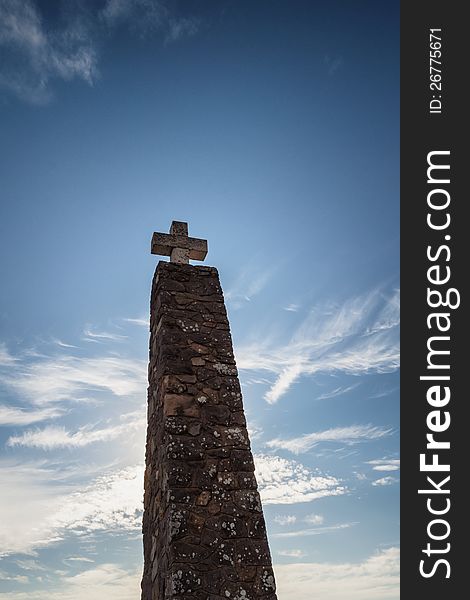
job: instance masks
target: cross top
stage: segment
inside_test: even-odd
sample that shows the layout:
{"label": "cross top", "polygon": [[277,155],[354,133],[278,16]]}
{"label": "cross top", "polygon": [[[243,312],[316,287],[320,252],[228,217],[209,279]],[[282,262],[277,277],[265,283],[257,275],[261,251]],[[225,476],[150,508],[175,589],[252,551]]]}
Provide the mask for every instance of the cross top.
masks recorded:
{"label": "cross top", "polygon": [[151,253],[159,255],[170,256],[170,262],[182,264],[188,264],[190,259],[203,261],[207,255],[208,249],[207,240],[196,238],[188,237],[188,222],[172,221],[169,234],[154,232],[151,244]]}

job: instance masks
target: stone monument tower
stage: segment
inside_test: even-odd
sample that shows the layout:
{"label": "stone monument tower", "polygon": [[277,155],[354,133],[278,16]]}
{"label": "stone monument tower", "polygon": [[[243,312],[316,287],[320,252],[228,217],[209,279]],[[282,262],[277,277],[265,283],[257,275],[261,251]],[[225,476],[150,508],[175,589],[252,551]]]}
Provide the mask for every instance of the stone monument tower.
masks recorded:
{"label": "stone monument tower", "polygon": [[203,260],[207,253],[207,241],[189,237],[187,223],[173,221],[169,234],[154,233],[151,253],[171,256],[170,262],[159,262],[154,275],[151,297],[151,322],[145,486],[143,527],[144,549],[144,570],[142,582],[142,600],[277,600],[274,578],[260,499],[257,487],[227,315],[217,270],[213,267],[189,265],[189,259]]}

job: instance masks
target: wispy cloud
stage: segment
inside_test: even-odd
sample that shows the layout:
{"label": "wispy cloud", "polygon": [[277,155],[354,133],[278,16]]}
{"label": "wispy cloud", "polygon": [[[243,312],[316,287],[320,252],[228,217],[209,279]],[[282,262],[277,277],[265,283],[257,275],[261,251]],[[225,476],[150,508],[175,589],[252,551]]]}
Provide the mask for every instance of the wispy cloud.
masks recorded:
{"label": "wispy cloud", "polygon": [[283,439],[277,438],[269,441],[265,444],[270,448],[287,450],[295,454],[306,452],[321,443],[332,442],[342,444],[351,444],[371,440],[378,439],[391,434],[393,431],[392,429],[369,425],[355,425],[353,426],[332,428],[327,430],[312,433],[289,439]]}
{"label": "wispy cloud", "polygon": [[41,16],[35,4],[28,0],[3,0],[0,4],[0,44],[3,48],[4,58],[0,75],[0,85],[8,89],[23,99],[39,104],[47,102],[51,97],[49,85],[52,79],[70,80],[78,77],[91,85],[97,76],[97,67],[96,52],[90,37],[90,33],[86,23],[79,12],[60,30],[52,31],[45,27]]}
{"label": "wispy cloud", "polygon": [[14,425],[25,426],[61,416],[63,412],[56,408],[45,408],[29,410],[19,407],[4,405],[0,405],[0,425]]}
{"label": "wispy cloud", "polygon": [[338,396],[346,394],[355,389],[361,384],[356,383],[349,386],[341,386],[317,396],[317,399],[320,400],[330,399]]}
{"label": "wispy cloud", "polygon": [[257,440],[262,437],[262,436],[264,432],[262,427],[252,419],[248,417],[247,422],[247,428],[250,440]]}
{"label": "wispy cloud", "polygon": [[29,579],[27,576],[21,575],[10,575],[4,571],[0,570],[0,581],[10,581],[20,583],[29,583]]}
{"label": "wispy cloud", "polygon": [[294,334],[289,342],[276,346],[269,340],[239,347],[236,352],[239,369],[258,371],[269,371],[276,374],[277,378],[265,395],[266,401],[272,404],[278,401],[301,375],[341,372],[353,375],[358,375],[372,372],[381,373],[395,371],[399,366],[399,340],[398,333],[399,311],[397,297],[400,291],[395,291],[391,297],[386,297],[377,289],[365,296],[349,300],[340,306],[334,307],[315,308]]}
{"label": "wispy cloud", "polygon": [[129,337],[126,335],[118,334],[114,332],[100,331],[96,330],[89,326],[84,330],[84,339],[87,341],[124,341]]}
{"label": "wispy cloud", "polygon": [[[10,457],[21,447],[42,450],[51,451],[51,459],[31,463],[20,461],[1,462],[0,473],[2,527],[0,534],[0,554],[33,553],[40,548],[66,540],[75,533],[82,535],[99,530],[111,535],[116,531],[137,533],[141,526],[143,466],[133,464],[142,457],[145,430],[146,362],[108,353],[83,357],[80,348],[73,355],[69,348],[54,344],[54,355],[25,351],[14,357],[7,353],[8,368],[0,369],[0,382],[10,396],[18,396],[17,405],[0,405],[0,422],[20,427],[44,421],[46,426],[10,433],[7,444]],[[47,421],[79,410],[81,406],[68,404],[85,397],[105,403],[111,395],[114,401],[101,417],[106,419],[102,425],[97,412],[86,406],[86,413],[74,414],[74,421],[94,413],[94,423],[83,426],[54,425]],[[78,452],[58,453],[62,448],[80,451],[80,470],[74,465]],[[108,442],[105,452],[94,452],[90,445]],[[124,405],[133,412],[122,412]],[[93,345],[93,351],[103,348]],[[96,472],[104,474],[96,479]]]}
{"label": "wispy cloud", "polygon": [[14,365],[17,360],[18,359],[11,355],[6,346],[4,343],[0,343],[0,366],[10,366]]}
{"label": "wispy cloud", "polygon": [[383,487],[384,486],[389,486],[394,484],[398,482],[398,479],[394,477],[390,476],[386,476],[386,477],[381,478],[374,481],[372,483],[373,486]]}
{"label": "wispy cloud", "polygon": [[398,391],[399,387],[384,387],[372,393],[369,397],[372,399],[378,399],[386,397]]}
{"label": "wispy cloud", "polygon": [[245,386],[256,385],[269,385],[270,381],[269,380],[265,378],[261,378],[253,377],[254,378],[243,379],[242,383],[243,383],[244,388]]}
{"label": "wispy cloud", "polygon": [[302,375],[311,375],[322,372],[327,373],[341,372],[354,375],[391,372],[399,368],[399,290],[395,291],[391,296],[386,296],[378,290],[374,290],[367,295],[349,300],[336,307],[314,308],[288,342],[276,345],[269,339],[236,348],[237,362],[240,369],[254,371],[266,371],[274,373],[277,377],[265,395],[267,403],[276,403]]}
{"label": "wispy cloud", "polygon": [[396,471],[400,469],[400,459],[393,459],[381,458],[383,459],[378,459],[367,461],[367,464],[372,465],[373,470],[378,471]]}
{"label": "wispy cloud", "polygon": [[132,396],[144,396],[145,392],[147,373],[146,362],[114,355],[90,357],[78,357],[71,354],[62,354],[53,356],[40,355],[35,361],[27,360],[17,361],[14,368],[7,373],[0,375],[0,381],[25,399],[37,406],[43,406],[53,402],[72,401],[80,399],[91,391],[107,391],[119,397]]}
{"label": "wispy cloud", "polygon": [[225,298],[231,308],[236,309],[241,308],[264,289],[276,272],[277,267],[273,266],[262,268],[252,263],[243,267],[235,280],[224,293]]}
{"label": "wispy cloud", "polygon": [[284,305],[283,309],[288,312],[296,312],[299,310],[300,306],[300,305],[293,303],[292,303],[285,306]]}
{"label": "wispy cloud", "polygon": [[324,55],[324,62],[326,66],[328,74],[331,78],[342,66],[344,62],[343,58],[340,56],[336,57],[332,57],[328,55]]}
{"label": "wispy cloud", "polygon": [[290,550],[281,550],[276,553],[280,556],[282,556],[292,558],[301,558],[305,556],[305,554],[302,550],[298,549],[292,549]]}
{"label": "wispy cloud", "polygon": [[60,347],[65,348],[74,348],[74,349],[78,348],[78,346],[67,343],[62,341],[62,340],[55,338],[52,339],[53,343]]}
{"label": "wispy cloud", "polygon": [[255,455],[256,475],[263,504],[292,504],[302,502],[309,502],[323,497],[341,495],[346,493],[346,489],[337,478],[327,475],[322,475],[293,460],[287,460],[277,456]]}
{"label": "wispy cloud", "polygon": [[82,556],[84,557],[69,557],[64,559],[64,561],[73,562],[83,562],[92,563],[96,562],[92,559]]}
{"label": "wispy cloud", "polygon": [[348,600],[398,600],[399,596],[400,577],[399,548],[390,548],[367,558],[364,562],[352,563],[303,563],[279,565],[274,565],[278,597],[284,600],[311,600],[311,598],[327,598],[331,600],[344,600],[346,589]]}
{"label": "wispy cloud", "polygon": [[56,80],[69,81],[77,78],[92,86],[98,77],[98,47],[120,27],[125,26],[131,33],[141,37],[160,32],[165,43],[175,42],[198,33],[201,23],[199,18],[187,16],[181,17],[177,15],[174,7],[161,0],[107,0],[103,7],[92,3],[74,3],[73,9],[69,4],[59,7],[60,16],[55,27],[45,20],[39,7],[31,0],[0,0],[0,46],[2,50],[2,61],[0,73],[0,86],[8,90],[23,100],[36,104],[45,104],[53,98],[52,85]]}
{"label": "wispy cloud", "polygon": [[143,418],[100,429],[94,429],[88,426],[84,426],[75,432],[68,431],[63,427],[48,426],[42,429],[30,430],[16,436],[10,436],[7,441],[7,446],[12,447],[19,446],[42,449],[43,450],[52,450],[58,448],[81,448],[97,442],[107,442],[128,434],[133,430],[145,429],[146,420]]}
{"label": "wispy cloud", "polygon": [[110,28],[126,26],[132,33],[145,37],[159,31],[164,33],[166,43],[175,42],[183,38],[195,35],[200,29],[202,22],[199,17],[178,16],[170,10],[171,4],[162,0],[108,0],[98,17]]}
{"label": "wispy cloud", "polygon": [[294,531],[274,533],[270,537],[280,538],[284,538],[301,537],[321,535],[323,534],[335,532],[341,530],[347,529],[357,524],[358,523],[343,523],[335,525],[318,527],[314,528]]}
{"label": "wispy cloud", "polygon": [[170,17],[168,21],[168,29],[165,38],[166,43],[176,42],[183,38],[193,36],[200,30],[202,21],[198,18],[187,18],[179,17],[181,18]]}
{"label": "wispy cloud", "polygon": [[140,326],[145,327],[149,330],[150,325],[150,321],[149,319],[145,317],[140,317],[142,318],[125,318],[122,320],[131,324]]}
{"label": "wispy cloud", "polygon": [[279,375],[277,379],[268,392],[264,396],[267,402],[271,404],[275,403],[288,391],[291,386],[298,378],[302,374],[306,371],[306,366],[300,363],[298,364],[292,365],[285,368],[283,370]]}
{"label": "wispy cloud", "polygon": [[388,299],[386,303],[382,307],[376,319],[367,330],[366,333],[371,334],[396,328],[400,322],[400,290],[396,289],[392,295]]}
{"label": "wispy cloud", "polygon": [[165,10],[162,2],[151,0],[107,0],[100,14],[101,19],[110,27],[114,27],[125,24],[137,29],[142,33],[152,29],[160,27],[165,17]]}

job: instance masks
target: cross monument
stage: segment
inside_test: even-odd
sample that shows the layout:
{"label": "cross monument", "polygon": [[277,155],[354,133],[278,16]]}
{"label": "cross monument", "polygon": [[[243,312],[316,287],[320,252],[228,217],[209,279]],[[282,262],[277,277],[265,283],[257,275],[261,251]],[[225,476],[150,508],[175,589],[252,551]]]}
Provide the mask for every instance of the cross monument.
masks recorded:
{"label": "cross monument", "polygon": [[187,223],[173,221],[169,234],[153,233],[151,253],[170,256],[170,262],[159,261],[154,275],[151,298],[149,383],[143,528],[144,570],[142,581],[142,600],[277,600],[267,536],[243,406],[241,390],[233,350],[229,324],[217,268],[191,265],[188,260],[203,260],[207,253],[207,241],[189,237]]}

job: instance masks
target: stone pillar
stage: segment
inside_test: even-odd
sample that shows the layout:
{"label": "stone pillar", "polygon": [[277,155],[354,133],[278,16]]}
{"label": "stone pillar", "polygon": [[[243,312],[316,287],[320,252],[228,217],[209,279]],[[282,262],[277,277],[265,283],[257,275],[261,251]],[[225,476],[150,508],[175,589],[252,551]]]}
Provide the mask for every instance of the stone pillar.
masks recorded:
{"label": "stone pillar", "polygon": [[247,430],[228,321],[217,270],[211,267],[159,262],[152,285],[148,412],[143,530],[144,538],[144,571],[142,583],[142,600],[276,600],[275,585],[261,504],[254,473],[254,466]]}

